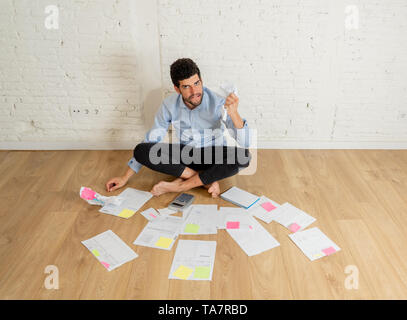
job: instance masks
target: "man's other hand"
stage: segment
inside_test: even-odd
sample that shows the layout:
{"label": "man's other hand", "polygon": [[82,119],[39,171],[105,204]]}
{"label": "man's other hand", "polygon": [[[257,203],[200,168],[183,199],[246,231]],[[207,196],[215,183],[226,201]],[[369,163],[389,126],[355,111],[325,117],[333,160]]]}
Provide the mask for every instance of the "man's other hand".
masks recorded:
{"label": "man's other hand", "polygon": [[122,187],[127,184],[128,179],[127,179],[124,177],[115,177],[111,179],[106,183],[106,190],[109,192],[114,191]]}

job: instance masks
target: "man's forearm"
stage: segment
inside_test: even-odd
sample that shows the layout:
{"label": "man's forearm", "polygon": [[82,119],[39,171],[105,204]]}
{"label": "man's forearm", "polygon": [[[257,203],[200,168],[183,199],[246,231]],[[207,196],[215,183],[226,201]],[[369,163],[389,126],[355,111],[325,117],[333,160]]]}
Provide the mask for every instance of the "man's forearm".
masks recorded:
{"label": "man's forearm", "polygon": [[236,128],[238,129],[243,128],[244,124],[244,123],[238,112],[233,112],[235,113],[230,114],[230,117],[235,127]]}
{"label": "man's forearm", "polygon": [[126,172],[123,176],[124,177],[128,180],[129,178],[135,174],[135,171],[129,167],[128,168]]}

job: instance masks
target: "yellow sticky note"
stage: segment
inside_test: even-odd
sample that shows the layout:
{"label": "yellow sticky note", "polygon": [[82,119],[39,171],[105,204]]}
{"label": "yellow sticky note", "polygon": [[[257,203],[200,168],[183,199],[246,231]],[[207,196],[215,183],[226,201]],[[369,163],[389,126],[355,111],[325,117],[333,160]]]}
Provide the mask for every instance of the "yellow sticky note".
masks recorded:
{"label": "yellow sticky note", "polygon": [[97,258],[100,254],[97,249],[93,249],[92,252]]}
{"label": "yellow sticky note", "polygon": [[169,247],[171,244],[173,240],[174,239],[164,237],[160,237],[158,241],[155,244],[155,246],[163,248],[169,248]]}
{"label": "yellow sticky note", "polygon": [[192,273],[193,271],[194,270],[190,268],[182,265],[180,265],[177,270],[173,273],[173,276],[180,278],[184,280],[186,280]]}
{"label": "yellow sticky note", "polygon": [[128,218],[134,215],[135,211],[128,209],[124,209],[117,215],[124,218]]}

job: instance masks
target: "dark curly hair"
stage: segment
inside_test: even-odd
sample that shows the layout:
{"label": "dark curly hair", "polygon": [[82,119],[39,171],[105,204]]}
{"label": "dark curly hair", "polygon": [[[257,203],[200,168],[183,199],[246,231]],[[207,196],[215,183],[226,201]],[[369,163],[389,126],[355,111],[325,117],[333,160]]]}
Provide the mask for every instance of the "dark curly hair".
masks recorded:
{"label": "dark curly hair", "polygon": [[170,69],[170,73],[173,84],[178,88],[179,88],[180,83],[179,81],[189,78],[195,74],[198,74],[200,80],[201,78],[200,71],[198,67],[193,60],[192,60],[188,58],[180,58],[171,64]]}

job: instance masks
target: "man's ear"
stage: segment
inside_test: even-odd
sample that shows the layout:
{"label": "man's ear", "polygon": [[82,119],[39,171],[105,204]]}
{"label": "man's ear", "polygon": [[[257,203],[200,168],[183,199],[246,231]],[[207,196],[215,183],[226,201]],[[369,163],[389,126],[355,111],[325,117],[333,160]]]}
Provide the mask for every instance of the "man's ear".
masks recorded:
{"label": "man's ear", "polygon": [[175,91],[179,94],[181,94],[180,89],[176,86],[174,84],[174,87]]}

